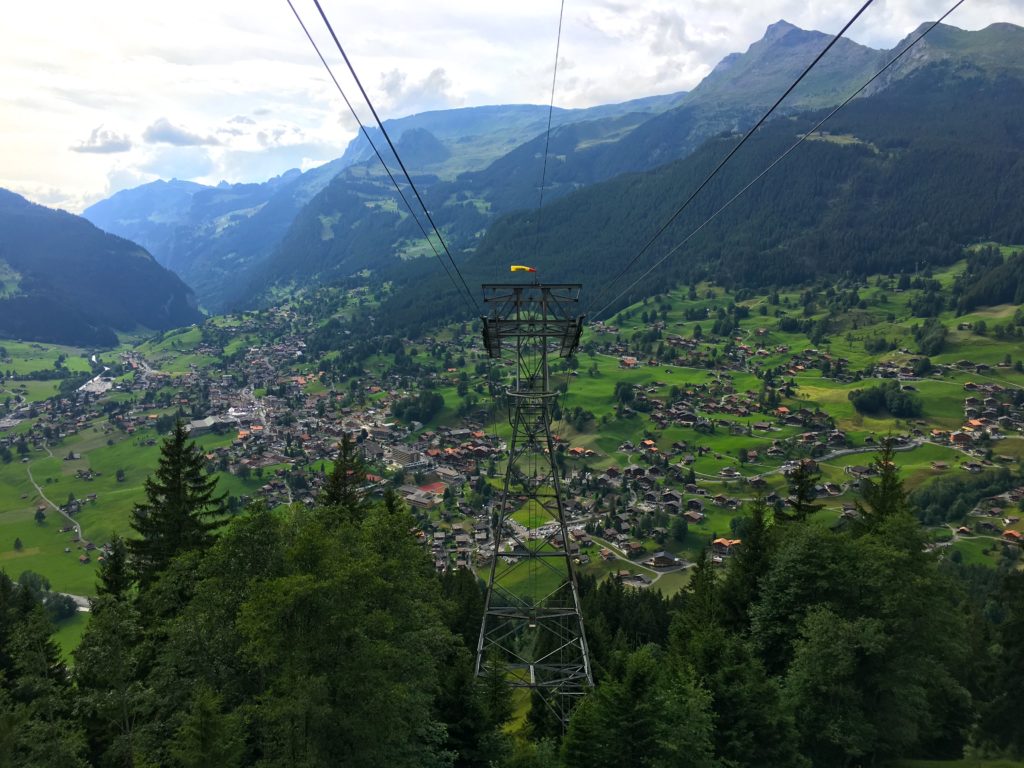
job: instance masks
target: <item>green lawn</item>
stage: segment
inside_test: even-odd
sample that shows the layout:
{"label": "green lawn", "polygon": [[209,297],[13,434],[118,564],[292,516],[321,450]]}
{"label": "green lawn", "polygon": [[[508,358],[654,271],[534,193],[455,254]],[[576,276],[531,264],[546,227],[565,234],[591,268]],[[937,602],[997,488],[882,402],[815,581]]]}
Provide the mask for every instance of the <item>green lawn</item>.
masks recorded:
{"label": "green lawn", "polygon": [[[530,558],[511,563],[500,559],[495,576],[496,584],[522,598],[535,601],[541,600],[559,588],[566,578],[566,570],[564,560],[560,558]],[[546,545],[542,548],[546,551],[554,551],[552,547]]]}
{"label": "green lawn", "polygon": [[[100,545],[110,540],[114,534],[130,535],[130,514],[135,504],[145,500],[143,482],[158,464],[161,438],[152,430],[142,430],[130,436],[114,431],[103,433],[101,419],[96,425],[66,439],[52,457],[38,451],[31,453],[28,465],[17,461],[0,466],[0,482],[7,491],[0,495],[0,566],[15,578],[24,570],[32,570],[47,576],[56,590],[83,595],[95,594],[96,553],[92,553],[89,564],[81,564],[78,559],[83,553],[70,539],[72,534],[60,534],[56,531],[67,523],[56,511],[47,508],[45,523],[41,526],[34,521],[36,506],[44,503],[29,481],[28,468],[49,499],[58,505],[66,503],[71,493],[80,501],[95,493],[97,500],[85,503],[76,518],[86,539]],[[228,474],[219,474],[219,489],[233,495],[252,495],[264,481],[254,476],[246,480]],[[198,438],[197,443],[207,450],[230,441],[231,437],[211,434]],[[90,481],[75,477],[77,470],[89,470],[100,475]],[[14,552],[13,541],[21,538],[23,550]],[[82,455],[81,459],[68,461],[64,458],[72,452]],[[124,470],[125,480],[119,483],[116,478],[117,469]]]}
{"label": "green lawn", "polygon": [[686,587],[689,583],[691,576],[691,570],[687,570],[675,571],[661,575],[654,584],[652,588],[659,590],[667,597],[672,596]]}
{"label": "green lawn", "polygon": [[53,370],[59,357],[64,356],[63,366],[73,372],[89,372],[88,352],[79,348],[45,343],[27,342],[0,339],[0,346],[6,350],[7,357],[0,359],[0,371],[24,374],[40,370]]}
{"label": "green lawn", "polygon": [[91,614],[87,612],[78,612],[73,617],[59,623],[52,637],[54,641],[59,647],[66,662],[73,662],[72,653],[78,646],[91,618]]}
{"label": "green lawn", "polygon": [[1001,549],[1000,543],[989,538],[975,537],[964,537],[950,547],[961,553],[964,564],[994,566],[999,562]]}

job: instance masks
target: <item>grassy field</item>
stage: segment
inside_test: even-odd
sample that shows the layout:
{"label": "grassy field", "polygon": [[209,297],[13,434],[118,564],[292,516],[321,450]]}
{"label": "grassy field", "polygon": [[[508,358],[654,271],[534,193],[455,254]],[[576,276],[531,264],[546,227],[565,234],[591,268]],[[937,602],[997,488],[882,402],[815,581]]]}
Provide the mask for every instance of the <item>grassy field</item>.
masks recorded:
{"label": "grassy field", "polygon": [[[86,553],[70,540],[74,534],[58,532],[67,523],[54,509],[46,508],[46,521],[41,525],[34,521],[35,508],[46,504],[29,481],[29,470],[49,500],[58,505],[66,503],[71,495],[80,501],[95,493],[95,501],[86,501],[76,517],[86,539],[100,545],[116,534],[130,534],[130,516],[133,506],[145,499],[143,484],[147,476],[157,467],[160,437],[152,430],[142,430],[130,436],[114,431],[104,432],[104,422],[98,422],[85,430],[66,439],[52,457],[41,451],[32,452],[29,463],[14,462],[0,466],[0,480],[7,492],[0,494],[0,567],[14,578],[26,569],[46,575],[56,590],[81,595],[95,594],[96,553],[91,553],[89,563],[79,563],[79,557]],[[227,474],[219,474],[219,489],[234,495],[252,494],[262,481],[254,477],[246,480]],[[231,437],[208,434],[195,441],[206,450],[221,444]],[[88,481],[75,476],[79,470],[88,470],[99,475]],[[24,548],[18,553],[13,548],[14,539],[21,539]],[[119,469],[124,470],[125,480],[119,483],[115,477]],[[76,460],[65,460],[71,452],[83,457]]]}
{"label": "grassy field", "polygon": [[54,633],[52,638],[60,649],[66,662],[73,663],[72,653],[77,648],[88,625],[91,614],[84,612],[78,612],[71,618],[61,622]]}
{"label": "grassy field", "polygon": [[0,361],[0,371],[5,373],[25,374],[41,370],[53,370],[58,359],[63,358],[63,367],[73,372],[90,372],[89,352],[79,348],[50,344],[31,342],[22,342],[9,340],[0,342],[6,354]]}

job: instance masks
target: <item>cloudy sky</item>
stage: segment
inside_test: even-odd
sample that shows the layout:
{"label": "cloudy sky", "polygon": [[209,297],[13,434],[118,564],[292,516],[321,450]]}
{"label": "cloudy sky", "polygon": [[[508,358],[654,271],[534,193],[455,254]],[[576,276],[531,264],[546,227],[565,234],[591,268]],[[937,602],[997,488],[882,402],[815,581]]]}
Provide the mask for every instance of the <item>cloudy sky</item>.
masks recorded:
{"label": "cloudy sky", "polygon": [[[192,179],[203,183],[261,181],[294,167],[310,168],[339,155],[354,132],[350,118],[284,0],[176,0],[173,4],[122,0],[57,0],[9,5],[0,35],[0,76],[5,96],[0,116],[0,185],[42,203],[76,211],[118,190],[161,178]],[[379,112],[394,117],[430,109],[498,103],[548,103],[559,0],[434,0],[321,0]],[[801,27],[836,32],[862,2],[855,0],[566,0],[556,105],[566,107],[586,106],[693,88],[725,54],[747,48],[769,24],[783,18]],[[952,0],[876,0],[848,36],[871,47],[890,47],[923,22],[941,16]],[[976,30],[998,20],[1024,24],[1024,0],[968,0],[948,22]],[[294,0],[352,99],[357,96],[327,38],[311,0]]]}

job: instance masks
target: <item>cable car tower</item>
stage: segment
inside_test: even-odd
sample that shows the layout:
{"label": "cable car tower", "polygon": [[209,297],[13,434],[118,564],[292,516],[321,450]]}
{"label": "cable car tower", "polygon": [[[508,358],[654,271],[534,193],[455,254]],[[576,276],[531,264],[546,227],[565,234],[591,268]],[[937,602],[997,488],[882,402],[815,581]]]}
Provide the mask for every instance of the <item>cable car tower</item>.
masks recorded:
{"label": "cable car tower", "polygon": [[497,665],[511,687],[536,690],[564,725],[574,704],[593,684],[561,488],[551,429],[551,410],[558,393],[551,386],[548,363],[549,353],[568,358],[578,348],[584,317],[576,314],[581,284],[534,284],[483,284],[484,305],[490,307],[490,314],[482,318],[484,346],[489,356],[514,365],[514,379],[505,391],[512,430],[504,485],[493,538],[494,549],[476,658],[476,674],[483,677]]}

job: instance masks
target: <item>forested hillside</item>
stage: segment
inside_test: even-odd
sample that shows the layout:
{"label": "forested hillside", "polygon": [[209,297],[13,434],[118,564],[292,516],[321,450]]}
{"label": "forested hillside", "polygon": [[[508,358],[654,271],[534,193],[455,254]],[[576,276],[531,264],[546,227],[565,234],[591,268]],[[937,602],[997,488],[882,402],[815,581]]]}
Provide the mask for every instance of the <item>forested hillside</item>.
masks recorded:
{"label": "forested hillside", "polygon": [[[311,221],[317,246],[330,237],[321,238],[320,214],[329,219],[338,211],[347,220],[343,232],[363,213],[372,220],[373,212],[360,204],[348,209],[332,191],[321,199],[327,210],[305,211],[308,202],[351,165],[360,166],[349,175],[340,176],[349,183],[341,195],[356,194],[366,199],[380,198],[382,188],[390,194],[389,183],[362,135],[355,137],[341,157],[303,173],[296,168],[263,183],[204,185],[179,180],[157,181],[120,192],[87,208],[83,215],[99,227],[142,244],[165,266],[177,272],[195,291],[205,307],[217,310],[248,298],[246,292],[253,275],[262,275],[261,265],[273,253],[298,216],[300,230],[303,222]],[[478,170],[520,144],[544,132],[548,108],[531,105],[501,105],[430,112],[387,121],[387,126],[406,163],[417,173],[429,173],[450,180],[460,173]],[[556,110],[559,124],[614,118],[613,130],[625,130],[678,103],[683,94],[671,94],[582,110]],[[294,233],[283,247],[296,258],[294,268],[270,270],[275,279],[292,271],[314,280],[318,270],[303,258],[309,247],[297,244]],[[392,234],[382,243],[387,249],[397,240],[419,238],[418,228]],[[379,253],[378,242],[366,243],[356,238],[356,253]],[[387,149],[378,129],[372,131],[376,144]],[[324,243],[331,259],[331,243]]]}
{"label": "forested hillside", "polygon": [[160,266],[151,255],[134,243],[106,233],[80,217],[36,205],[15,194],[0,189],[0,267],[3,283],[0,292],[0,336],[72,344],[109,346],[117,343],[115,330],[164,329],[189,324],[201,318],[191,291],[177,276]]}
{"label": "forested hillside", "polygon": [[[494,247],[481,239],[496,224],[502,239],[514,226],[500,217],[537,206],[542,156],[548,155],[544,198],[547,206],[569,195],[573,206],[602,207],[610,196],[615,207],[629,214],[616,228],[624,237],[634,237],[684,191],[702,166],[698,157],[689,165],[670,165],[694,153],[707,153],[713,142],[746,130],[826,43],[829,36],[779,21],[744,52],[729,55],[692,91],[579,110],[555,109],[551,137],[545,133],[547,108],[528,105],[501,105],[429,112],[388,121],[389,130],[451,250],[464,253]],[[304,174],[294,170],[265,183],[200,187],[183,182],[158,182],[122,192],[87,209],[86,216],[105,229],[140,242],[195,289],[204,306],[212,309],[259,304],[294,288],[344,278],[366,268],[401,276],[414,262],[433,253],[363,137],[358,136],[339,159]],[[942,25],[871,87],[869,93],[882,94],[922,71],[941,66],[948,80],[997,91],[1024,71],[1024,31],[1010,24],[997,24],[973,33]],[[893,54],[842,39],[782,105],[781,116],[840,102]],[[859,148],[874,153],[892,115],[871,113],[862,142],[834,139],[854,156]],[[823,222],[817,194],[813,206],[794,220],[789,209],[761,210],[762,220],[810,221],[831,227],[863,229],[859,222]],[[733,271],[747,271],[752,258],[765,263],[764,247],[751,248],[737,231]],[[787,222],[772,225],[788,248],[806,251],[818,246],[792,242]],[[913,112],[900,98],[931,100],[926,91],[899,90],[901,115]],[[914,174],[933,162],[920,155],[901,165],[901,173]],[[635,191],[629,173],[652,172],[653,185]],[[614,179],[593,198],[574,196],[580,189]],[[928,122],[945,121],[944,106],[929,103]],[[618,244],[600,239],[587,243],[620,257]],[[736,183],[764,154],[732,168]],[[829,159],[825,174],[846,172],[848,162]],[[396,174],[398,170],[378,130],[369,127]],[[926,236],[922,245],[934,259],[941,237]],[[904,203],[890,195],[875,202],[889,210]],[[973,127],[954,115],[966,144]],[[877,160],[893,159],[896,147],[888,144]],[[903,138],[914,136],[905,125],[893,124]],[[998,113],[996,123],[1012,125],[1012,117]],[[879,262],[888,244],[864,245],[879,252]],[[1012,110],[1013,85],[1002,105]],[[634,209],[634,191],[645,205]],[[781,175],[808,167],[807,160]],[[846,202],[830,193],[833,207]],[[547,246],[559,248],[556,233]],[[785,196],[801,203],[799,192]],[[820,245],[835,250],[834,239]],[[924,133],[937,136],[934,124]]]}
{"label": "forested hillside", "polygon": [[1002,254],[996,248],[988,247],[972,255],[968,262],[967,270],[957,287],[960,293],[957,309],[962,312],[968,312],[980,306],[989,306],[1007,303],[1020,304],[1024,303],[1024,251],[1014,250],[1005,261]]}
{"label": "forested hillside", "polygon": [[[451,155],[421,155],[416,151],[405,159],[452,248],[473,248],[496,216],[537,205],[540,161],[546,152],[551,159],[545,177],[545,199],[551,201],[585,186],[625,173],[646,170],[688,155],[710,137],[751,123],[828,39],[826,35],[778,22],[744,53],[728,56],[693,92],[582,110],[556,110],[550,138],[541,120],[532,123],[534,134],[505,142],[497,141],[509,133],[509,127],[496,122],[488,125],[491,151],[490,162],[474,166],[459,156],[478,157],[478,142],[450,141]],[[362,230],[381,224],[378,210],[399,211],[403,221],[407,210],[363,140],[357,139],[344,157],[365,159],[365,163],[342,172],[300,215],[263,270],[255,271],[246,293],[259,298],[271,285],[305,284],[311,281],[342,277],[368,266],[395,268],[395,261],[431,254],[413,221],[392,228],[385,223],[384,240],[368,242]],[[786,109],[833,103],[879,59],[880,52],[843,39],[828,60],[793,99]],[[412,117],[393,122],[400,142],[413,125],[433,138],[452,133],[452,118],[465,110]],[[487,107],[466,114],[480,130],[491,112],[508,113],[512,127],[529,115],[538,116],[534,107]]]}
{"label": "forested hillside", "polygon": [[[135,539],[114,541],[104,560],[90,623],[69,667],[50,640],[44,592],[0,574],[0,722],[0,751],[11,766],[39,768],[94,765],[241,766],[621,766],[767,767],[871,765],[902,757],[957,758],[967,745],[1019,756],[1024,748],[1017,720],[1024,698],[1024,575],[940,561],[928,553],[886,446],[874,463],[879,476],[862,487],[859,517],[835,531],[804,519],[798,506],[784,516],[756,498],[738,534],[744,543],[723,573],[702,556],[685,591],[669,600],[656,591],[626,589],[618,578],[580,583],[596,682],[563,731],[544,706],[513,694],[501,678],[474,679],[472,659],[483,604],[480,585],[468,569],[436,576],[427,553],[410,533],[414,520],[395,495],[366,500],[356,489],[364,468],[344,449],[315,507],[253,508],[225,520],[213,481],[202,472],[203,456],[179,427],[164,445],[159,467],[134,515]],[[515,716],[514,738],[505,726]]]}
{"label": "forested hillside", "polygon": [[[924,67],[879,94],[856,101],[830,121],[827,132],[814,136],[617,303],[620,307],[658,291],[663,285],[711,278],[726,285],[757,287],[798,284],[817,277],[904,272],[923,264],[943,265],[960,258],[965,245],[980,241],[1021,242],[1024,236],[1024,82],[1008,75],[989,80],[961,76],[951,64],[939,63]],[[714,139],[688,158],[644,174],[627,175],[574,193],[545,207],[538,237],[535,211],[496,220],[476,251],[461,266],[470,284],[504,279],[509,264],[526,262],[538,268],[546,281],[586,279],[588,291],[599,292],[603,281],[619,273],[640,248],[733,145],[736,136]],[[754,137],[704,192],[602,300],[611,300],[730,198],[818,120],[815,112],[772,122]],[[424,264],[421,276],[404,264],[412,282],[382,313],[386,322],[417,324],[436,310],[436,295],[450,296],[450,311],[459,312],[453,289],[436,265]]]}

